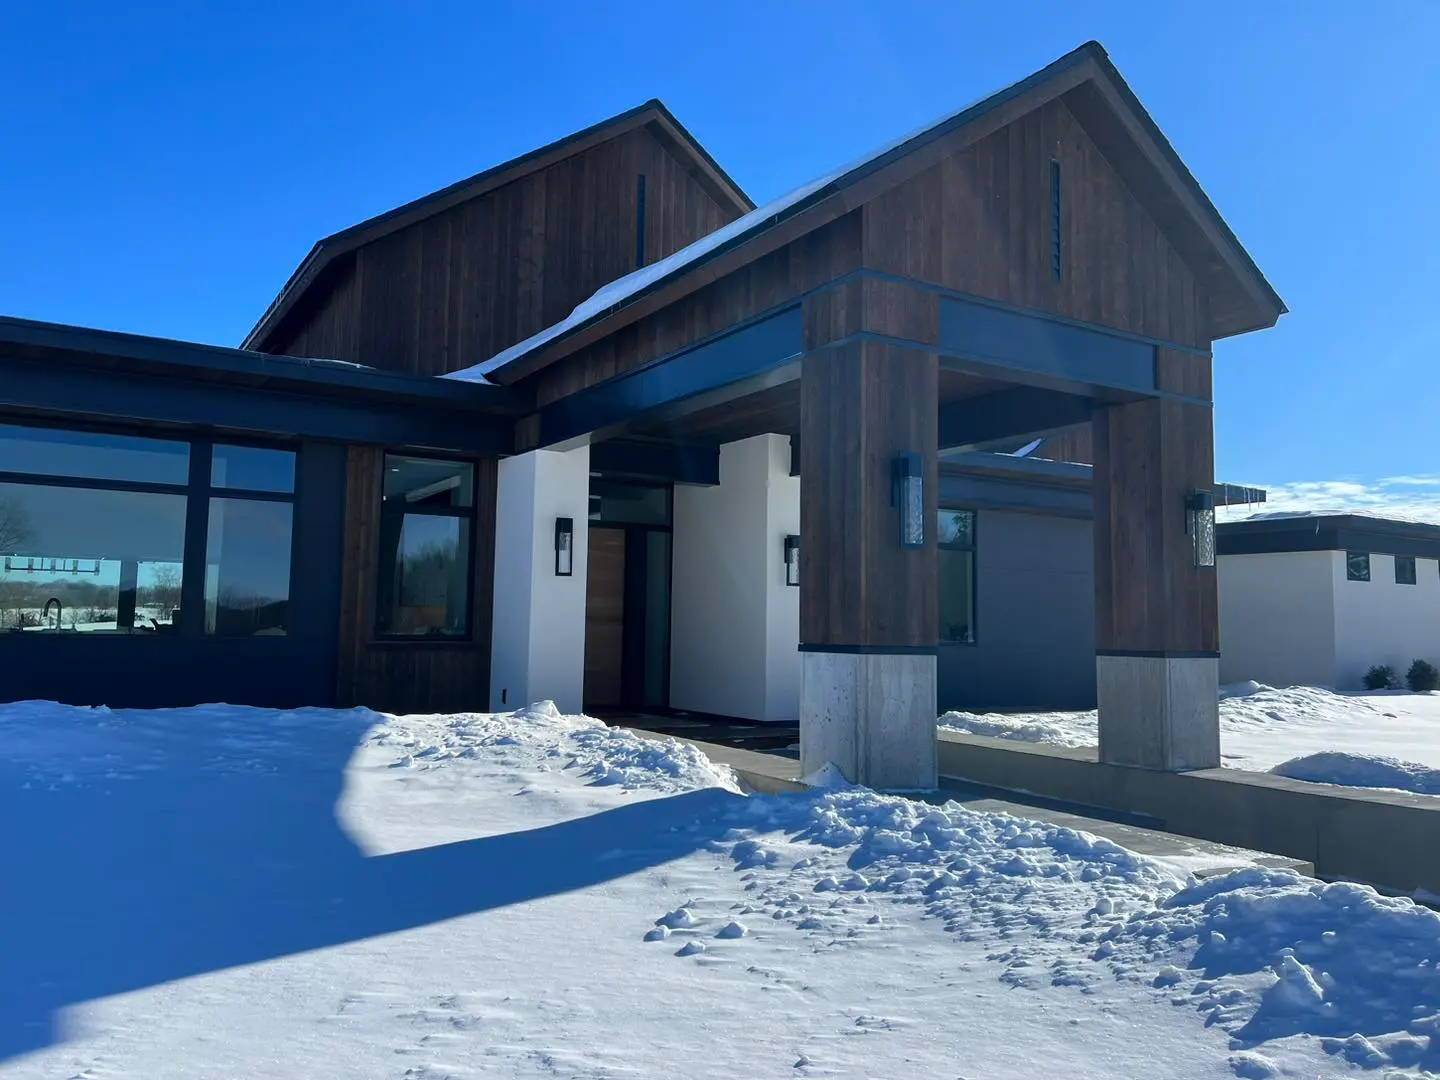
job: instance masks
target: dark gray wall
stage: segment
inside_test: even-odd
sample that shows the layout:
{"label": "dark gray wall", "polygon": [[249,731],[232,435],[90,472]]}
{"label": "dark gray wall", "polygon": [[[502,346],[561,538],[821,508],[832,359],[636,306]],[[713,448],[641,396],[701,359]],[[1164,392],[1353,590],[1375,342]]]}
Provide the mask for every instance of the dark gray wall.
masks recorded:
{"label": "dark gray wall", "polygon": [[980,509],[976,520],[976,644],[940,646],[938,668],[938,701],[941,711],[956,709],[970,710],[1090,708],[1095,706],[1095,650],[1092,522],[1088,519]]}
{"label": "dark gray wall", "polygon": [[345,463],[344,446],[334,443],[304,442],[298,457],[292,557],[291,630],[287,636],[236,638],[195,638],[182,636],[0,633],[0,701],[43,699],[78,705],[107,705],[113,707],[172,707],[214,702],[280,707],[335,704]]}

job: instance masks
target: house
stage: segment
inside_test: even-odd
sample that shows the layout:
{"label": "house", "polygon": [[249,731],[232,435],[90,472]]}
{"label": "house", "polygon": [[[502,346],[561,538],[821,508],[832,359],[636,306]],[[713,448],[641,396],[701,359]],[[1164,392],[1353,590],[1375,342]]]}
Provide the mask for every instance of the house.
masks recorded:
{"label": "house", "polygon": [[[1213,549],[1212,342],[1273,325],[1286,309],[1101,49],[1091,42],[1001,92],[758,209],[664,107],[652,102],[317,243],[237,351],[16,320],[0,321],[0,505],[10,520],[0,694],[153,706],[219,698],[263,704],[365,704],[388,710],[502,708],[551,697],[563,708],[684,709],[760,719],[799,716],[804,763],[833,762],[857,782],[906,787],[934,782],[936,709],[1008,650],[987,645],[985,589],[1011,589],[1012,673],[1045,664],[1060,588],[1076,594],[1089,561],[1092,620],[1067,679],[1096,686],[1104,760],[1167,769],[1218,764],[1219,628]],[[1092,523],[1069,517],[1067,539],[1042,552],[1023,505],[1075,506],[1071,480],[996,451],[1056,434],[1090,442]]]}
{"label": "house", "polygon": [[1349,690],[1361,688],[1364,673],[1375,664],[1391,665],[1401,677],[1416,658],[1440,665],[1440,526],[1355,515],[1281,515],[1221,524],[1218,531],[1220,613],[1222,638],[1221,677],[1226,683],[1251,679],[1270,685],[1323,685]]}

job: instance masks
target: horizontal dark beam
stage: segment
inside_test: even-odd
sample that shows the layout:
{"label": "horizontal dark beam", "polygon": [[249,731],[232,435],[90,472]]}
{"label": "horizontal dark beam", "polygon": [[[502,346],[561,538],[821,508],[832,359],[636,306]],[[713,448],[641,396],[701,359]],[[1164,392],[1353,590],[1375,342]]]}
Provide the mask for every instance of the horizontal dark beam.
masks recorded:
{"label": "horizontal dark beam", "polygon": [[1089,520],[1092,516],[1092,497],[1090,491],[1020,481],[948,474],[942,470],[939,478],[938,499],[941,506],[969,509],[992,509]]}
{"label": "horizontal dark beam", "polygon": [[719,447],[712,445],[619,439],[613,439],[590,444],[590,470],[611,477],[667,481],[675,483],[715,486],[719,484]]}
{"label": "horizontal dark beam", "polygon": [[59,365],[0,356],[0,408],[56,417],[161,424],[326,439],[357,443],[441,450],[489,456],[513,451],[513,427],[510,419],[453,407],[423,406],[412,400],[352,399],[259,386],[225,384],[178,377]]}
{"label": "horizontal dark beam", "polygon": [[939,408],[939,448],[946,449],[977,447],[1001,439],[1035,435],[1088,420],[1095,406],[1089,398],[1036,387],[1017,387],[943,404]]}
{"label": "horizontal dark beam", "polygon": [[942,365],[957,370],[970,370],[992,377],[1008,377],[1074,393],[1092,394],[1101,389],[1143,394],[1155,394],[1155,350],[1152,345],[1036,316],[943,295],[939,301],[939,341]]}
{"label": "horizontal dark beam", "polygon": [[1267,493],[1265,489],[1217,482],[1212,489],[1218,505],[1224,506],[1257,504],[1267,502]]}
{"label": "horizontal dark beam", "polygon": [[675,419],[799,376],[796,360],[802,351],[802,317],[798,305],[713,339],[672,354],[561,399],[539,410],[539,447],[552,446],[588,436],[619,432],[629,421]]}

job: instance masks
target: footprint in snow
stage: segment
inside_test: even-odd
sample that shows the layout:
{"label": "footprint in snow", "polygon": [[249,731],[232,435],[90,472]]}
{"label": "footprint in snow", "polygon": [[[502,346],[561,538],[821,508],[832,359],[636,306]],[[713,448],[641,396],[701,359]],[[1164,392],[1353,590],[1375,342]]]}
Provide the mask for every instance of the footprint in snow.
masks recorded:
{"label": "footprint in snow", "polygon": [[704,943],[692,940],[680,948],[675,954],[678,957],[686,957],[699,954],[706,951],[706,947]]}
{"label": "footprint in snow", "polygon": [[687,929],[696,927],[700,921],[688,907],[683,906],[668,913],[656,920],[656,924],[671,929]]}
{"label": "footprint in snow", "polygon": [[745,926],[738,922],[732,921],[718,931],[715,936],[720,939],[736,939],[744,937],[748,934],[748,930]]}

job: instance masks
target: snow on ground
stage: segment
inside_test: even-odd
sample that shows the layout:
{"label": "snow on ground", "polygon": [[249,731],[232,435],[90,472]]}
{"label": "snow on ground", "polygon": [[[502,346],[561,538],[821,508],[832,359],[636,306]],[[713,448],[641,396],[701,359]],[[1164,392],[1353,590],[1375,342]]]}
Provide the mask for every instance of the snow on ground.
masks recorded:
{"label": "snow on ground", "polygon": [[[1440,795],[1440,694],[1391,692],[1343,694],[1317,687],[1272,688],[1249,682],[1222,688],[1219,708],[1223,764],[1256,772],[1272,770],[1299,779],[1356,786],[1393,788]],[[964,733],[1073,747],[1097,745],[1098,725],[1096,710],[1013,714],[948,713],[940,718],[939,726]]]}
{"label": "snow on ground", "polygon": [[171,1077],[304,1076],[367,1077],[1258,1077],[1440,1068],[1440,941],[1440,914],[1354,885],[1322,885],[1287,872],[1252,870],[1198,883],[1100,838],[1053,826],[834,785],[805,796],[744,796],[729,773],[682,744],[648,741],[540,706],[514,714],[392,717],[356,710],[278,711],[219,706],[140,713],[28,703],[0,707],[0,801],[7,829],[0,932],[0,1076]]}

